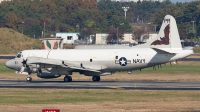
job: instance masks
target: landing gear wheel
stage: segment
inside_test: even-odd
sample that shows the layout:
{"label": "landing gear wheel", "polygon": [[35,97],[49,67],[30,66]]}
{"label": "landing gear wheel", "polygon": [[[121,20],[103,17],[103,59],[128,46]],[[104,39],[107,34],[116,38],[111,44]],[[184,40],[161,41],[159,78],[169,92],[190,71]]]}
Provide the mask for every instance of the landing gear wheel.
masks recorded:
{"label": "landing gear wheel", "polygon": [[71,82],[72,81],[72,77],[70,76],[65,76],[64,78],[64,82]]}
{"label": "landing gear wheel", "polygon": [[93,76],[92,79],[94,81],[100,81],[100,76]]}
{"label": "landing gear wheel", "polygon": [[26,80],[31,82],[32,80],[32,78],[31,77],[27,77]]}

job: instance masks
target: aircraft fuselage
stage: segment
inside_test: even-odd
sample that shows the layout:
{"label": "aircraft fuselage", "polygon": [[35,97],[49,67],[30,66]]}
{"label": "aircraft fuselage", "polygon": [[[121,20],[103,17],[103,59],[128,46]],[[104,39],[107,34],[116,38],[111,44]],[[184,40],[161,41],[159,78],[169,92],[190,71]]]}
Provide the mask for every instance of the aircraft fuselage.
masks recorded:
{"label": "aircraft fuselage", "polygon": [[[82,50],[68,49],[70,50],[28,50],[22,51],[22,58],[24,59],[30,56],[33,56],[46,58],[51,59],[68,61],[80,63],[82,64],[82,66],[87,68],[108,71],[123,71],[140,69],[157,65],[171,61],[174,61],[182,57],[184,57],[192,54],[194,52],[191,50],[184,50],[186,51],[181,50],[180,53],[176,54],[158,54],[157,52],[150,48],[141,48],[139,49],[110,49]],[[19,65],[18,69],[20,69],[22,65]],[[48,68],[47,64],[45,68]],[[21,61],[22,60],[16,59],[17,60]]]}

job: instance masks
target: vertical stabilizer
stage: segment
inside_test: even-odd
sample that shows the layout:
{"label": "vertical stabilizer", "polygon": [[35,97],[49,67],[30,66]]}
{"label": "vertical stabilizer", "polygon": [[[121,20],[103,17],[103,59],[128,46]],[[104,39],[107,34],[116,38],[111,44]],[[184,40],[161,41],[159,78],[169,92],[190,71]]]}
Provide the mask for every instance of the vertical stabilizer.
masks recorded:
{"label": "vertical stabilizer", "polygon": [[182,48],[181,44],[178,30],[176,22],[173,16],[169,15],[166,15],[164,19],[159,32],[156,38],[149,42],[143,45],[140,46],[143,47],[147,47],[163,49],[174,49],[178,50],[182,49]]}
{"label": "vertical stabilizer", "polygon": [[150,46],[154,48],[165,48],[182,49],[182,48],[181,44],[178,30],[176,22],[174,18],[175,17],[169,16],[171,15],[166,15],[164,19],[160,30],[156,38],[157,39],[151,42]]}

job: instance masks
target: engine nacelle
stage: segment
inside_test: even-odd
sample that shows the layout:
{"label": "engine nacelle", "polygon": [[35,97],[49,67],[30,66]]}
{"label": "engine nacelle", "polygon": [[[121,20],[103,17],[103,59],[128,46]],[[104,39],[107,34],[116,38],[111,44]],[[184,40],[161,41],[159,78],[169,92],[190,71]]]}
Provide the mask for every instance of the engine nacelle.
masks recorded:
{"label": "engine nacelle", "polygon": [[104,72],[100,73],[88,71],[84,71],[83,74],[86,76],[102,76],[111,75],[115,72]]}
{"label": "engine nacelle", "polygon": [[48,72],[49,71],[44,71],[41,73],[37,73],[37,76],[41,78],[57,78],[61,76],[62,75],[58,75]]}

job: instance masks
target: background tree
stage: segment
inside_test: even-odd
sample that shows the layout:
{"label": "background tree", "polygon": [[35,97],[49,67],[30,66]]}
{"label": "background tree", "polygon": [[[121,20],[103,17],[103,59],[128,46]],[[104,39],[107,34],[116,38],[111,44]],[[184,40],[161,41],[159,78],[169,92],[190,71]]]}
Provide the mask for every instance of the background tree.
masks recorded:
{"label": "background tree", "polygon": [[107,32],[105,32],[109,34],[107,40],[107,42],[121,42],[119,41],[123,40],[123,36],[124,32],[122,28],[118,27],[110,26],[109,28],[108,26]]}
{"label": "background tree", "polygon": [[140,40],[141,42],[140,38],[142,34],[143,35],[145,32],[145,27],[143,26],[139,26],[141,27],[134,27],[134,30],[132,36],[133,34],[133,39],[134,39],[139,42]]}
{"label": "background tree", "polygon": [[[0,5],[0,26],[3,27],[12,28],[21,33],[22,25],[23,20],[26,29],[24,33],[26,35],[33,37],[33,34],[35,34],[37,38],[41,37],[41,33],[44,28],[44,21],[45,23],[45,33],[48,38],[51,34],[55,34],[57,32],[81,32],[84,38],[92,34],[100,32],[109,32],[110,26],[112,26],[116,28],[119,27],[119,24],[124,23],[124,25],[119,28],[124,32],[128,32],[137,31],[142,32],[138,29],[133,29],[135,28],[129,24],[132,23],[142,23],[146,24],[150,22],[153,24],[157,24],[158,31],[161,24],[164,16],[168,14],[174,16],[177,22],[181,38],[188,38],[188,31],[192,26],[191,21],[196,21],[195,24],[196,33],[195,36],[200,36],[199,30],[200,26],[199,22],[200,18],[200,2],[196,1],[187,3],[179,3],[173,4],[168,0],[162,2],[154,1],[156,2],[149,1],[127,2],[113,2],[110,0],[100,0],[98,3],[94,0],[37,0],[28,1],[26,0],[15,0],[11,2],[9,1],[2,2]],[[122,8],[123,6],[129,7],[127,14],[127,19],[124,18],[124,12]],[[87,34],[83,34],[84,32]]]}
{"label": "background tree", "polygon": [[20,23],[20,21],[18,17],[17,17],[15,13],[11,12],[7,13],[9,14],[6,14],[5,18],[6,22],[6,27],[11,28],[18,28],[18,23]]}

